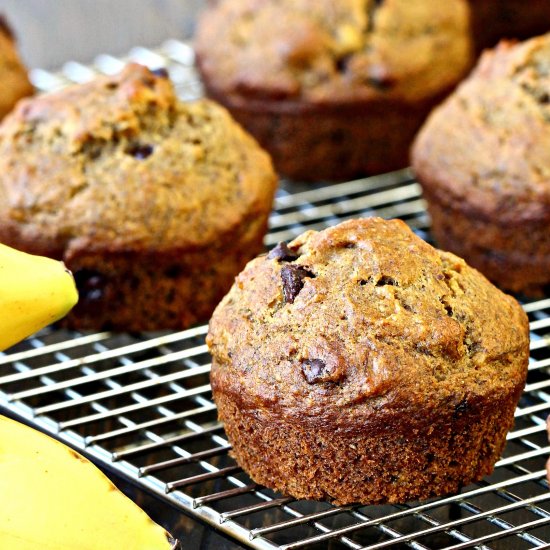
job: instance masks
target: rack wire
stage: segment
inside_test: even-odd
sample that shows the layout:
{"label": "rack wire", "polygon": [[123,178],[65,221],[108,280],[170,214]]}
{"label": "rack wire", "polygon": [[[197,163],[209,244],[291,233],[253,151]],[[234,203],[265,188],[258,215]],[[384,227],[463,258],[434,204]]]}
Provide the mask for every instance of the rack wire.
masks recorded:
{"label": "rack wire", "polygon": [[[362,549],[517,549],[550,548],[550,493],[544,466],[550,452],[545,423],[550,407],[550,296],[533,301],[520,300],[530,319],[531,353],[527,385],[515,415],[515,426],[508,436],[507,446],[492,475],[448,497],[400,505],[336,507],[322,502],[301,501],[275,493],[252,482],[231,457],[230,446],[217,417],[209,383],[210,359],[204,341],[206,325],[175,333],[83,333],[48,328],[0,355],[0,408],[49,433],[166,502],[202,520],[252,548],[288,550],[301,548]],[[403,218],[423,239],[430,240],[429,221],[418,185],[407,170],[346,183],[303,187],[283,182],[276,198],[265,245],[291,239],[307,229],[322,229],[348,218],[373,215]],[[171,40],[155,51],[137,47],[124,59],[100,55],[91,66],[68,62],[58,74],[35,69],[31,76],[38,89],[48,91],[92,78],[95,74],[116,72],[129,58],[152,67],[167,67],[182,98],[191,99],[202,95],[201,84],[193,68],[193,51],[187,43]]]}

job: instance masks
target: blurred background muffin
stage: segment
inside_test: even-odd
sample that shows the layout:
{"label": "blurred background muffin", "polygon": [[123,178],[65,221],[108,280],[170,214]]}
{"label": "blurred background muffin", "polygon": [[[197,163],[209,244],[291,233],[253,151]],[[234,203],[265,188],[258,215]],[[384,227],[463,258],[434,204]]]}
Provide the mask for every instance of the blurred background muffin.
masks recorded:
{"label": "blurred background muffin", "polygon": [[65,321],[73,328],[136,330],[180,329],[207,319],[246,262],[260,252],[277,181],[268,155],[236,124],[225,109],[208,100],[179,102],[165,72],[154,73],[135,63],[117,75],[107,76],[20,102],[0,126],[0,241],[22,250],[61,259],[74,274],[81,300]]}
{"label": "blurred background muffin", "polygon": [[408,149],[414,135],[432,107],[445,97],[472,65],[468,6],[463,0],[451,0],[443,3],[433,0],[410,2],[403,0],[343,0],[336,3],[331,0],[221,0],[210,5],[199,20],[195,43],[198,63],[208,95],[224,104],[272,155],[278,172],[295,179],[347,179],[367,173],[383,172],[403,167],[408,163]]}
{"label": "blurred background muffin", "polygon": [[518,292],[536,293],[550,282],[550,33],[521,43],[503,41],[493,50],[486,51],[472,74],[430,117],[416,139],[412,152],[412,164],[417,177],[422,185],[432,220],[432,229],[438,244],[462,257],[504,288]]}

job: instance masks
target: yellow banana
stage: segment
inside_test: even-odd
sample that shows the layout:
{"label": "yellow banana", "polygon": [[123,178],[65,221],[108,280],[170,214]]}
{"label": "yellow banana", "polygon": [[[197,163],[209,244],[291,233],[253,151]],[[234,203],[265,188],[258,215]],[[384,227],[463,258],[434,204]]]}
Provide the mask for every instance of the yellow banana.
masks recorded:
{"label": "yellow banana", "polygon": [[135,504],[116,488],[104,474],[85,458],[63,444],[33,429],[0,415],[0,550],[166,550],[178,548],[177,544],[166,531],[156,524]]}
{"label": "yellow banana", "polygon": [[[0,415],[0,550],[175,550],[178,546],[163,529],[152,521],[142,510],[115,487],[106,476],[89,461],[65,445],[38,431]],[[4,349],[64,316],[77,302],[78,296],[72,275],[61,262],[24,253],[0,244],[0,349]]]}
{"label": "yellow banana", "polygon": [[63,317],[76,304],[78,296],[73,277],[61,262],[41,256],[31,255],[0,244],[0,350],[5,349],[47,325]]}

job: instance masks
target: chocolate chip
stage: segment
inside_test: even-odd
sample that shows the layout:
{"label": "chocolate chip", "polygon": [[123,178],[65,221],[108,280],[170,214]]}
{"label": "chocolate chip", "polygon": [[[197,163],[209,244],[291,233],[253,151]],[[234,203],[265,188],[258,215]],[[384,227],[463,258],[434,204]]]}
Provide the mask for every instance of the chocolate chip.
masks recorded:
{"label": "chocolate chip", "polygon": [[180,277],[182,273],[182,266],[177,264],[175,264],[167,267],[164,273],[165,273],[166,277],[173,279]]}
{"label": "chocolate chip", "polygon": [[139,160],[145,159],[152,154],[154,149],[152,145],[146,144],[134,144],[127,148],[125,152]]}
{"label": "chocolate chip", "polygon": [[161,78],[167,79],[169,78],[169,74],[166,68],[162,67],[158,67],[160,68],[153,69],[152,68],[151,73]]}
{"label": "chocolate chip", "polygon": [[466,398],[464,398],[458,403],[454,406],[454,411],[453,415],[456,419],[457,418],[469,408],[469,405]]}
{"label": "chocolate chip", "polygon": [[99,289],[93,289],[89,290],[86,294],[85,299],[90,302],[97,301],[101,300],[103,297],[103,290],[98,288]]}
{"label": "chocolate chip", "polygon": [[82,269],[74,272],[74,277],[81,301],[94,302],[101,300],[104,296],[104,290],[107,283],[107,280],[104,275],[94,270],[88,269]]}
{"label": "chocolate chip", "polygon": [[377,287],[384,286],[399,286],[399,283],[394,278],[387,276],[381,276],[379,280],[377,281],[376,285]]}
{"label": "chocolate chip", "polygon": [[302,289],[304,285],[303,279],[307,277],[314,278],[314,274],[303,267],[292,264],[282,266],[281,275],[283,286],[283,295],[285,303],[293,303],[296,297]]}
{"label": "chocolate chip", "polygon": [[381,92],[389,90],[394,84],[394,79],[385,79],[381,78],[369,77],[366,82],[372,87]]}
{"label": "chocolate chip", "polygon": [[326,370],[326,366],[325,362],[320,359],[309,359],[302,362],[302,371],[304,375],[307,382],[311,384],[322,381],[324,377]]}
{"label": "chocolate chip", "polygon": [[346,73],[348,69],[350,63],[354,56],[350,55],[344,55],[344,56],[337,59],[336,58],[335,66],[336,70],[340,73]]}
{"label": "chocolate chip", "polygon": [[268,259],[275,259],[279,261],[294,261],[300,256],[293,251],[292,251],[285,242],[279,242],[278,245],[271,250],[268,255]]}

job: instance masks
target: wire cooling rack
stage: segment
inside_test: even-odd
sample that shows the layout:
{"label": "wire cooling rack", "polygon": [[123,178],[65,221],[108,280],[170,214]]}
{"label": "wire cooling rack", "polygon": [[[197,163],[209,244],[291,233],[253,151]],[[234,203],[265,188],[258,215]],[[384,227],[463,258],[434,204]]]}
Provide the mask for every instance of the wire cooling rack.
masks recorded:
{"label": "wire cooling rack", "polygon": [[[550,409],[550,296],[536,301],[521,301],[530,318],[531,352],[528,380],[504,454],[492,475],[452,496],[402,505],[336,507],[326,503],[300,501],[280,495],[253,483],[230,456],[230,448],[218,419],[209,384],[210,361],[204,341],[206,325],[175,333],[84,333],[47,329],[0,355],[0,407],[53,435],[166,502],[201,519],[243,543],[258,549],[339,548],[347,549],[412,548],[416,550],[477,548],[484,549],[517,549],[550,548],[550,493],[544,465],[550,451],[544,423]],[[421,237],[430,240],[429,224],[418,186],[406,170],[342,184],[310,187],[282,184],[276,200],[265,245],[291,239],[307,229],[321,229],[348,218],[374,215],[403,218]],[[158,50],[134,49],[129,58],[153,67],[167,67],[183,99],[201,96],[201,85],[193,69],[193,51],[185,42],[169,41]],[[58,74],[35,70],[31,77],[38,88],[45,91],[88,80],[96,74],[117,72],[126,60],[102,55],[91,66],[68,62]]]}

